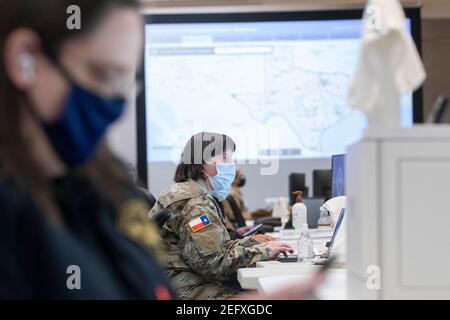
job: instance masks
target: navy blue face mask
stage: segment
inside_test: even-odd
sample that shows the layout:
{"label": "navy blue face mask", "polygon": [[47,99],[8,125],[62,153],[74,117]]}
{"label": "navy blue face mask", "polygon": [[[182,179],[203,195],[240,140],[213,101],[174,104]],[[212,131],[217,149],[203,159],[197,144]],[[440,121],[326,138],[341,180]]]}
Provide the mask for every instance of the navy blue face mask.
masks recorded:
{"label": "navy blue face mask", "polygon": [[69,166],[78,166],[88,161],[95,152],[97,146],[104,134],[108,126],[118,118],[123,111],[125,103],[125,99],[119,98],[106,99],[88,91],[72,83],[70,91],[65,101],[61,115],[56,120],[49,122],[44,122],[43,126],[48,137],[57,153],[64,163]]}

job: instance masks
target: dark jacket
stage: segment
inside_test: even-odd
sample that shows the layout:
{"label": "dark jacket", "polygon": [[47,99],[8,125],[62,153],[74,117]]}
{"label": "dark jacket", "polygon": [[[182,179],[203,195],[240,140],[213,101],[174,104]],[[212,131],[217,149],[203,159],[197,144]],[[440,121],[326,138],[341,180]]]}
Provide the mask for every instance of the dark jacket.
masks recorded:
{"label": "dark jacket", "polygon": [[[116,223],[116,213],[112,206],[100,196],[95,187],[84,177],[71,175],[55,180],[52,185],[53,195],[61,214],[62,224],[51,223],[46,215],[38,209],[25,187],[14,179],[3,177],[0,172],[0,298],[5,299],[169,299],[175,297],[163,270],[145,248],[119,232]],[[81,289],[72,289],[78,269]]]}

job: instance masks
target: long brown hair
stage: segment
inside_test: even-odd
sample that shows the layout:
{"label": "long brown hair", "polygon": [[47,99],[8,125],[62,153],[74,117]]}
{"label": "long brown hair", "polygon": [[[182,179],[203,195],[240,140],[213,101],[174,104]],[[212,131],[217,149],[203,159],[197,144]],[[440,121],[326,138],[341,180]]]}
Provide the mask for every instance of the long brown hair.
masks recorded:
{"label": "long brown hair", "polygon": [[[12,1],[0,0],[0,53],[4,52],[6,39],[10,33],[20,27],[29,28],[36,32],[40,37],[43,50],[51,59],[57,59],[59,47],[66,40],[73,36],[91,32],[95,26],[109,9],[117,7],[137,7],[137,0],[16,0]],[[48,180],[39,164],[30,152],[22,128],[22,115],[28,103],[24,94],[13,85],[7,75],[4,59],[0,59],[0,171],[9,176],[13,177],[29,190],[40,208],[50,215],[58,211],[52,199]],[[106,146],[102,144],[87,165],[78,169],[84,173],[96,184],[103,194],[117,205],[124,201],[122,194],[123,189],[131,185],[131,181],[119,162],[113,156]],[[67,9],[70,5],[78,5],[81,9],[83,27],[79,30],[70,30],[66,27]]]}

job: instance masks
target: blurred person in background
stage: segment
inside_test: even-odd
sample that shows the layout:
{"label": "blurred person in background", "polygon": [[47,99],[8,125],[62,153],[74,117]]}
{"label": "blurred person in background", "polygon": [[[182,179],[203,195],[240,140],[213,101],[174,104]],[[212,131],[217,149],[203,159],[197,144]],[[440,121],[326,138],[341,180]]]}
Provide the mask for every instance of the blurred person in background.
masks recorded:
{"label": "blurred person in background", "polygon": [[[253,219],[253,213],[247,210],[241,189],[246,184],[246,178],[241,168],[236,168],[236,175],[231,186],[230,193],[221,204],[224,215],[224,219],[225,225],[231,236],[234,239],[241,237],[243,233],[244,233],[251,228],[246,225],[246,221]],[[265,242],[274,241],[276,238],[260,233],[259,234],[251,235],[250,237],[255,240],[261,242]],[[255,212],[259,212],[266,209],[260,209]],[[269,211],[268,215],[270,215]]]}

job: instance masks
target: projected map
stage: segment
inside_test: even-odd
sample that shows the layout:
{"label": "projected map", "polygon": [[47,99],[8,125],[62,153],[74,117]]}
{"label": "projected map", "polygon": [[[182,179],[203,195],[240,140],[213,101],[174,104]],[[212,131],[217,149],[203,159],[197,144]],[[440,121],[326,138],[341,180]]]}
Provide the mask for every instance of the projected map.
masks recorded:
{"label": "projected map", "polygon": [[[355,20],[335,21],[281,22],[152,25],[146,25],[146,96],[148,157],[149,161],[176,161],[186,141],[191,135],[200,131],[222,132],[231,135],[238,145],[237,153],[239,159],[257,159],[275,155],[284,158],[322,157],[345,152],[345,146],[358,138],[366,124],[365,117],[347,106],[347,93],[358,58],[359,46],[360,21]],[[410,95],[403,98],[403,125],[412,124],[412,99]]]}

